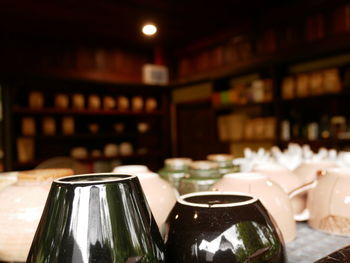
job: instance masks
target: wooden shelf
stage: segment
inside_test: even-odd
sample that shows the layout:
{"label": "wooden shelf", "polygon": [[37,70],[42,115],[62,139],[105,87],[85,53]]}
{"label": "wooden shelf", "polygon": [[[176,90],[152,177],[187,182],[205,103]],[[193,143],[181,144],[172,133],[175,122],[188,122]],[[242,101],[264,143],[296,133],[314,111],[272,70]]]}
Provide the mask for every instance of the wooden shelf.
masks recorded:
{"label": "wooden shelf", "polygon": [[301,61],[310,60],[317,58],[342,52],[349,51],[350,41],[350,34],[345,33],[328,37],[320,40],[301,43],[300,45],[286,49],[282,49],[270,54],[254,54],[251,58],[229,65],[224,65],[219,68],[211,69],[205,72],[194,73],[192,76],[180,78],[172,82],[170,85],[177,86],[193,84],[206,81],[210,81],[231,76],[235,76],[249,73],[259,71],[262,69],[271,68],[275,66],[297,63]]}
{"label": "wooden shelf", "polygon": [[281,140],[280,143],[285,144],[291,143],[306,144],[321,144],[328,145],[333,144],[331,145],[336,145],[344,143],[348,144],[350,143],[350,139],[340,139],[336,138],[322,139],[311,140],[304,138],[297,138],[295,139],[285,140]]}
{"label": "wooden shelf", "polygon": [[280,99],[280,102],[285,103],[292,103],[305,102],[318,100],[322,100],[327,99],[327,100],[332,99],[337,99],[341,98],[345,96],[346,97],[350,96],[350,93],[346,92],[341,92],[337,93],[331,93],[316,95],[309,96],[303,97],[297,97],[289,99]]}
{"label": "wooden shelf", "polygon": [[261,143],[276,143],[276,139],[273,139],[268,138],[264,139],[249,139],[235,140],[231,140],[228,142],[236,144],[242,143],[247,144],[252,143],[250,144]]}
{"label": "wooden shelf", "polygon": [[268,102],[250,102],[243,104],[237,104],[233,103],[227,104],[215,105],[214,108],[216,110],[228,110],[244,108],[254,107],[261,106],[265,107],[269,106],[273,106],[274,104],[273,100]]}
{"label": "wooden shelf", "polygon": [[134,132],[112,133],[100,133],[92,134],[80,133],[82,134],[65,135],[61,134],[57,135],[44,135],[24,136],[20,136],[22,135],[17,136],[17,137],[37,139],[40,140],[77,140],[77,139],[81,140],[102,139],[129,138],[133,138],[145,136],[152,136],[155,134],[153,133],[149,131],[149,132],[142,133]]}
{"label": "wooden shelf", "polygon": [[103,116],[109,116],[113,115],[124,116],[160,116],[164,113],[161,111],[154,111],[150,112],[140,111],[131,111],[109,110],[91,110],[87,109],[83,110],[69,109],[61,109],[53,108],[35,109],[18,107],[14,107],[13,109],[13,113],[20,114],[24,114],[28,115],[32,114],[39,115],[80,115]]}

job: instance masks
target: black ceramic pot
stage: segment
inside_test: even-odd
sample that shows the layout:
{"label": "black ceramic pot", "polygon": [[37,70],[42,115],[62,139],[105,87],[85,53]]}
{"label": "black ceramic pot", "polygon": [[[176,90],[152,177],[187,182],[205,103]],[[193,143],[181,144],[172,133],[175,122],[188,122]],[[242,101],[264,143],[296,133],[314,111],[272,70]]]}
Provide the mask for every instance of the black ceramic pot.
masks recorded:
{"label": "black ceramic pot", "polygon": [[31,263],[88,263],[92,262],[105,263],[138,262],[142,263],[165,262],[164,245],[155,221],[149,208],[137,177],[128,175],[112,174],[93,174],[65,177],[53,181],[49,195],[26,262]]}
{"label": "black ceramic pot", "polygon": [[227,262],[252,263],[264,262],[273,263],[282,263],[286,262],[286,258],[284,244],[278,229],[276,228],[263,205],[254,197],[239,193],[225,192],[201,192],[197,193],[189,194],[180,197],[173,209],[168,216],[166,224],[167,230],[165,238],[167,254],[167,258],[169,262],[181,262],[185,263],[196,262],[212,262],[223,263]]}
{"label": "black ceramic pot", "polygon": [[321,259],[315,262],[316,263],[345,263],[350,262],[350,246],[347,246],[336,251]]}

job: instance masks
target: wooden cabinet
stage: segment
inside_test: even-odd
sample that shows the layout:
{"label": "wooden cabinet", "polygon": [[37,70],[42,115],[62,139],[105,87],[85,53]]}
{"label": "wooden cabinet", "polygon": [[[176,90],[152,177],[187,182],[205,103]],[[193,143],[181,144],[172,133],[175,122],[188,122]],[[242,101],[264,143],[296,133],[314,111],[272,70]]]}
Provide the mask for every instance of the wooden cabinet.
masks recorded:
{"label": "wooden cabinet", "polygon": [[169,108],[169,92],[167,87],[143,85],[105,83],[47,78],[27,78],[19,80],[7,80],[4,85],[5,119],[5,139],[5,164],[7,170],[17,170],[33,168],[45,161],[52,158],[62,156],[70,157],[84,164],[91,171],[110,171],[116,164],[146,164],[151,170],[156,170],[162,167],[164,158],[168,157],[170,150]]}
{"label": "wooden cabinet", "polygon": [[[252,64],[247,68],[237,68],[225,73],[211,71],[211,82],[213,87],[212,100],[212,108],[215,113],[218,132],[218,142],[225,142],[230,146],[231,152],[238,156],[242,155],[245,147],[249,147],[257,150],[260,147],[269,148],[276,144],[282,148],[287,147],[288,143],[309,144],[313,150],[317,150],[321,147],[334,148],[340,150],[350,150],[350,111],[348,105],[350,98],[350,50],[339,51],[335,44],[331,52],[326,50],[319,50],[316,57],[314,52],[308,56],[308,50],[301,50],[292,57],[287,56],[264,63]],[[193,81],[201,82],[194,77]],[[203,78],[203,82],[207,82],[207,78]]]}

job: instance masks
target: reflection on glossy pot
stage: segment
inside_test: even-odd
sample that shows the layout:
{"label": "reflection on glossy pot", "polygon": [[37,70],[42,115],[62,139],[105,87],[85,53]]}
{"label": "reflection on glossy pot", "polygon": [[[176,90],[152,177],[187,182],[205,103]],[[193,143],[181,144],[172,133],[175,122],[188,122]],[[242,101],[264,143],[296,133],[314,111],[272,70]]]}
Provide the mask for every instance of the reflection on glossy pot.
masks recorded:
{"label": "reflection on glossy pot", "polygon": [[143,263],[164,262],[165,258],[164,251],[164,245],[155,221],[151,213],[138,180],[136,176],[113,174],[96,174],[65,177],[55,181],[52,185],[49,196],[26,263],[37,263],[41,262],[50,263],[56,262],[73,263],[78,263],[98,262],[103,263],[138,262]]}
{"label": "reflection on glossy pot", "polygon": [[224,192],[203,192],[185,195],[180,198],[169,215],[167,221],[167,231],[165,239],[167,252],[167,257],[170,262],[215,262],[219,263],[230,262],[238,262],[242,263],[249,262],[286,263],[286,258],[283,241],[281,235],[276,228],[263,205],[254,197],[242,193]]}

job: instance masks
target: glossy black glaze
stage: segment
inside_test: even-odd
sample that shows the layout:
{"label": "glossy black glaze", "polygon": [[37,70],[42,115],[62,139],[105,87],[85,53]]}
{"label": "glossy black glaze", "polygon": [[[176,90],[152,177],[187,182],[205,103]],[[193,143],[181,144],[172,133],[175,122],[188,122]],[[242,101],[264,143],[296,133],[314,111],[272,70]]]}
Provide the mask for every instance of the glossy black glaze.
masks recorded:
{"label": "glossy black glaze", "polygon": [[165,262],[164,244],[155,221],[149,208],[140,185],[139,181],[135,176],[121,175],[101,174],[103,175],[87,175],[61,178],[53,183],[26,262],[31,263],[88,263],[92,262],[105,263],[138,262],[142,263]]}
{"label": "glossy black glaze", "polygon": [[[211,194],[205,193],[201,196],[189,197],[191,194],[183,197],[185,201],[190,202],[195,205],[182,203],[178,201],[173,209],[170,213],[167,219],[167,230],[165,238],[167,253],[167,258],[169,262],[182,262],[186,263],[195,262],[212,262],[223,263],[227,262],[252,263],[264,262],[273,263],[282,263],[286,262],[286,256],[283,241],[281,237],[270,218],[266,210],[259,201],[251,197],[226,194]],[[232,203],[244,202],[248,204],[236,206],[232,206]],[[194,206],[202,203],[205,207]],[[226,207],[217,207],[218,204]]]}
{"label": "glossy black glaze", "polygon": [[350,246],[348,246],[334,252],[327,256],[315,262],[316,263],[350,263]]}

